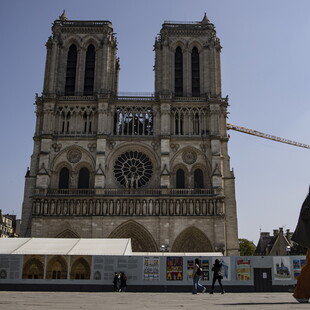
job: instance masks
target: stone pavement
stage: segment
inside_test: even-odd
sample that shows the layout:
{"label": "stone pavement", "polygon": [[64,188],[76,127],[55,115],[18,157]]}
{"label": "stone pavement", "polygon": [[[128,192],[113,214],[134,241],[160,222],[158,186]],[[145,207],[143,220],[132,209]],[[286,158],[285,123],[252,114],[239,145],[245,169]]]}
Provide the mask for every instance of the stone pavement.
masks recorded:
{"label": "stone pavement", "polygon": [[207,293],[194,295],[190,293],[115,293],[61,292],[24,292],[0,291],[0,310],[48,310],[53,310],[88,309],[95,310],[102,309],[107,310],[111,309],[116,310],[128,310],[151,309],[157,310],[194,309],[223,310],[221,309],[244,310],[254,310],[277,309],[281,310],[310,309],[310,304],[299,304],[293,298],[291,293],[227,293],[223,295],[216,293],[212,295]]}

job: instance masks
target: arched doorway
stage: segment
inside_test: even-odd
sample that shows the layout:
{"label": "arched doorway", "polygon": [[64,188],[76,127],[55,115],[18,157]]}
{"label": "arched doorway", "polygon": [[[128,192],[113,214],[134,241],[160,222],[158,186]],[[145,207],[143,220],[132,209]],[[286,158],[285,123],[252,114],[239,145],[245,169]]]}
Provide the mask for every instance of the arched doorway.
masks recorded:
{"label": "arched doorway", "polygon": [[80,238],[80,236],[76,234],[76,233],[69,229],[67,229],[63,231],[56,236],[56,238]]}
{"label": "arched doorway", "polygon": [[159,250],[159,249],[154,239],[150,233],[145,227],[138,223],[132,220],[130,220],[120,225],[110,234],[109,238],[131,238],[132,248],[133,252],[155,252]]}
{"label": "arched doorway", "polygon": [[193,226],[191,226],[182,231],[177,237],[174,242],[171,251],[174,252],[213,252],[213,248],[207,236],[199,229]]}

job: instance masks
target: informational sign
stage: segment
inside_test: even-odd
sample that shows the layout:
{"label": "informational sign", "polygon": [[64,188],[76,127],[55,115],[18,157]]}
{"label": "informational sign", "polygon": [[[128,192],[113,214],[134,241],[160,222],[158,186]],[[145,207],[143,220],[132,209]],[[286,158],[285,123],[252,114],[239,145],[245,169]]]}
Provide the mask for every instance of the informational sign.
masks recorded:
{"label": "informational sign", "polygon": [[143,279],[146,280],[159,280],[160,275],[159,258],[160,257],[144,257],[143,270]]}
{"label": "informational sign", "polygon": [[236,269],[237,275],[237,280],[244,281],[252,280],[251,279],[251,263],[250,259],[244,258],[241,258],[237,259],[237,265]]}
{"label": "informational sign", "polygon": [[19,255],[0,255],[0,280],[9,279],[19,279],[21,274],[21,269],[22,257]]}
{"label": "informational sign", "polygon": [[167,257],[166,274],[166,280],[171,281],[179,281],[183,280],[183,257]]}

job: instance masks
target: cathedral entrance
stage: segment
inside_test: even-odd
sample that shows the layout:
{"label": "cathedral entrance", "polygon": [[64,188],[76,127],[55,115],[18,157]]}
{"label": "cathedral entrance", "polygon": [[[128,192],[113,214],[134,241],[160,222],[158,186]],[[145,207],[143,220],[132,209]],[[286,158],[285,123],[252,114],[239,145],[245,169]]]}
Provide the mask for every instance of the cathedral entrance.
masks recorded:
{"label": "cathedral entrance", "polygon": [[132,252],[156,252],[160,250],[156,243],[150,232],[146,229],[140,224],[132,220],[130,220],[120,225],[110,234],[109,238],[131,238],[132,248]]}

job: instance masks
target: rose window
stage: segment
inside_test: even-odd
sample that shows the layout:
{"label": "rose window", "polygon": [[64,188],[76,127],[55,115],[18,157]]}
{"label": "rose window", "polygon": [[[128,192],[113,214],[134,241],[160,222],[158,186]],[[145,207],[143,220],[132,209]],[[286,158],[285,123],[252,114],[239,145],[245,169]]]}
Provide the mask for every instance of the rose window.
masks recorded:
{"label": "rose window", "polygon": [[141,152],[133,151],[129,151],[120,155],[116,160],[114,166],[114,175],[119,184],[126,188],[139,188],[145,186],[149,181],[152,176],[153,172],[153,166],[151,161],[148,156]]}

